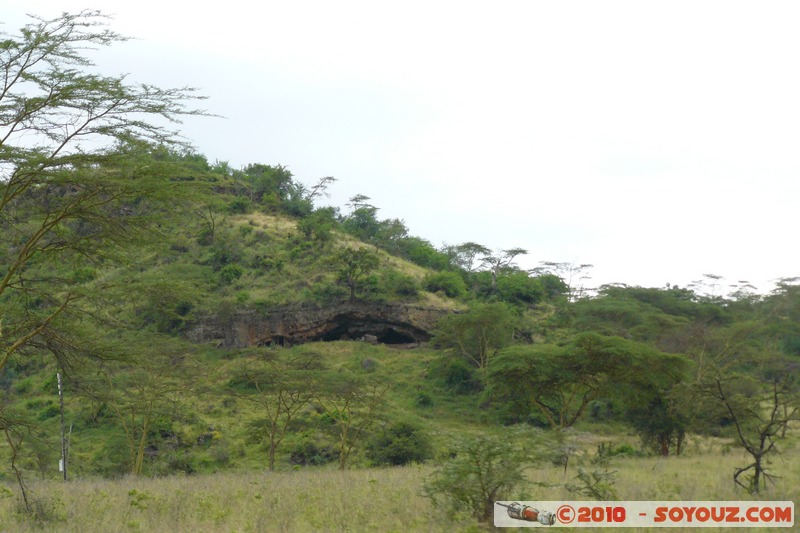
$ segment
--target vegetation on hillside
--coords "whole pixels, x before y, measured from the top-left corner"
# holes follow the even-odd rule
[[[469,453],[518,457],[513,431],[535,431],[551,449],[522,456],[567,467],[576,449],[563,441],[575,428],[637,434],[625,452],[666,457],[685,453],[688,439],[724,439],[747,454],[730,483],[754,494],[780,483],[770,464],[790,440],[800,413],[800,287],[796,278],[782,279],[771,294],[759,295],[739,285],[729,295],[719,295],[719,275],[690,287],[645,288],[619,284],[590,288],[590,266],[546,261],[530,272],[515,264],[523,249],[496,250],[474,242],[439,247],[410,233],[401,219],[382,219],[366,195],[356,195],[344,209],[320,205],[334,177],[303,185],[285,166],[255,163],[238,170],[192,151],[159,121],[202,112],[185,106],[196,97],[190,89],[164,90],[91,74],[91,63],[82,55],[85,45],[108,45],[122,38],[96,25],[99,13],[85,12],[36,22],[0,44],[6,75],[0,94],[0,347],[0,481],[16,481],[27,513],[39,512],[28,490],[31,478],[57,478],[61,431],[69,435],[67,465],[70,476],[83,478],[208,473],[229,470],[289,470],[329,464],[340,469],[443,461],[427,485],[434,501],[467,502],[478,519],[488,519],[487,502],[525,483],[525,463],[515,465],[513,479],[498,478],[496,491],[477,491],[462,470]],[[186,332],[209,316],[225,324],[241,311],[264,314],[291,304],[300,309],[359,301],[408,303],[453,311],[440,321],[429,344],[409,349],[350,341],[233,349],[189,341]],[[56,374],[64,376],[64,418],[57,398]],[[148,498],[131,488],[131,506],[145,509]],[[0,484],[0,506],[7,490]]]

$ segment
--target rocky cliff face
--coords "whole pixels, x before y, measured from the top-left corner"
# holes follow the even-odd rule
[[[280,306],[263,313],[250,310],[236,312],[227,317],[213,316],[195,323],[187,332],[187,337],[196,342],[216,341],[220,346],[239,348],[251,346],[278,345],[286,346],[313,341],[354,340],[360,339],[389,344],[409,344],[429,341],[435,323],[450,311],[440,309],[393,303],[345,302],[339,304],[321,307],[305,306]]]

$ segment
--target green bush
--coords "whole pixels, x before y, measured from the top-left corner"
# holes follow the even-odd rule
[[[227,207],[228,212],[232,214],[245,214],[251,212],[252,206],[250,200],[244,197],[237,197],[230,201]]]
[[[322,243],[329,242],[333,236],[332,231],[336,224],[335,213],[334,208],[322,208],[315,211],[310,215],[300,220],[297,225],[298,230],[304,235],[306,239]]]
[[[382,273],[379,284],[379,288],[382,292],[403,298],[413,298],[418,296],[420,287],[418,283],[414,278],[393,270],[389,270]]]
[[[447,296],[453,298],[459,298],[465,295],[467,291],[466,284],[460,275],[454,272],[445,271],[429,275],[424,279],[423,286],[428,292],[442,292]]]
[[[611,457],[619,456],[628,457],[642,457],[646,455],[643,451],[635,449],[634,447],[625,443],[623,443],[616,446],[609,445],[608,455]],[[598,445],[598,454],[600,453],[599,449],[600,447]]]
[[[17,394],[22,395],[28,394],[31,391],[33,383],[33,379],[30,377],[19,381],[13,386],[13,389]],[[6,371],[9,372],[8,366]]]
[[[523,472],[527,458],[526,453],[506,437],[502,436],[481,436],[460,441],[453,446],[451,458],[443,463],[427,480],[423,487],[423,493],[430,498],[435,506],[442,507],[454,513],[463,513],[465,510],[483,523],[492,520],[495,500],[520,499],[515,492],[524,480]]]
[[[238,304],[246,304],[249,300],[250,294],[246,291],[240,291],[235,294],[235,299]]]
[[[152,465],[149,470],[151,475],[160,477],[163,476],[168,476],[176,474],[183,474],[188,475],[196,473],[196,464],[197,460],[194,454],[188,451],[174,451],[167,454]]]
[[[243,275],[244,271],[242,267],[238,265],[234,264],[228,264],[221,268],[219,273],[220,277],[220,282],[223,284],[228,285],[232,283],[238,279]]]
[[[312,299],[316,302],[323,304],[327,304],[338,303],[347,299],[349,295],[348,290],[342,286],[324,282],[313,285],[310,292]]]
[[[101,446],[89,461],[91,472],[107,478],[114,478],[119,477],[130,472],[131,464],[128,445],[123,435],[112,434],[104,439]]]
[[[597,452],[590,462],[596,466],[591,472],[579,465],[578,472],[573,479],[577,482],[573,484],[568,483],[564,486],[568,491],[581,497],[602,501],[611,501],[617,499],[616,483],[617,479],[617,470],[610,470],[609,463],[613,446],[598,445]]]
[[[323,465],[337,460],[339,455],[338,451],[331,445],[320,443],[318,438],[313,435],[305,434],[302,438],[293,448],[290,453],[290,462],[295,465]]]
[[[88,267],[83,267],[77,269],[71,273],[70,282],[79,284],[82,283],[87,283],[94,280],[97,276],[97,272],[94,268]]]
[[[478,392],[483,388],[479,379],[475,376],[474,367],[470,366],[467,362],[461,359],[451,359],[446,361],[434,370],[434,375],[439,378],[443,385],[457,394],[463,395]]]
[[[59,415],[60,413],[59,407],[55,405],[51,405],[41,411],[38,417],[39,420],[42,421],[52,418]]]
[[[374,465],[402,465],[424,461],[431,458],[432,452],[430,441],[420,428],[407,422],[399,422],[385,429],[384,432],[370,440],[366,448],[366,456]]]
[[[396,244],[397,252],[403,257],[418,265],[435,270],[446,270],[450,265],[449,257],[445,254],[439,251],[427,240],[416,237],[405,237],[398,240]]]

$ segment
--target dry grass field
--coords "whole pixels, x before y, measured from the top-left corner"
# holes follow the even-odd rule
[[[227,473],[199,476],[110,480],[78,480],[65,483],[52,481],[31,483],[32,499],[41,518],[34,520],[20,512],[21,507],[15,486],[0,485],[0,531],[119,532],[143,531],[162,532],[190,531],[195,532],[427,532],[484,531],[471,518],[434,508],[421,491],[424,480],[434,469],[430,465],[385,469],[362,469],[343,471],[328,469],[307,469],[270,473]],[[734,487],[731,478],[734,467],[746,464],[740,452],[719,453],[698,449],[679,458],[614,458],[609,466],[617,472],[618,500],[800,500],[800,464],[792,458],[794,449],[771,467],[780,477],[776,484],[756,498]],[[528,470],[527,476],[533,483],[517,494],[504,495],[502,499],[533,500],[583,500],[563,487],[574,478],[576,468],[572,467],[565,474],[563,469],[549,465]]]

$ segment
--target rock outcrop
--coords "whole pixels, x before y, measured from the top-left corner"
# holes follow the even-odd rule
[[[411,344],[429,341],[435,323],[450,310],[394,303],[345,302],[329,306],[286,305],[273,308],[262,314],[254,310],[241,310],[224,316],[213,316],[192,325],[187,332],[187,337],[196,342],[216,341],[219,346],[238,348],[253,346],[277,345],[288,346],[312,341],[359,340],[389,344]]]

